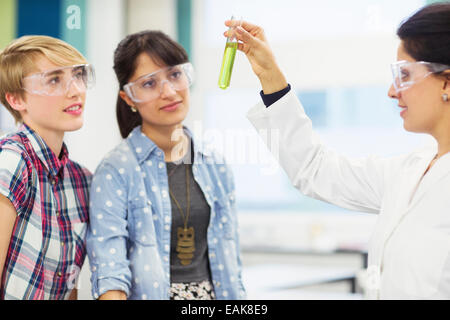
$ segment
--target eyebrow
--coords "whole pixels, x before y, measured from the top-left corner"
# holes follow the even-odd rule
[[[83,66],[76,66],[78,67],[74,67],[72,70],[72,73],[76,72],[80,70],[83,70]]]
[[[58,75],[63,74],[63,71],[59,70],[53,70],[55,71],[50,71],[42,73],[45,74],[47,76]]]

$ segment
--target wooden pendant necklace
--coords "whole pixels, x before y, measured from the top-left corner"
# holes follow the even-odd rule
[[[177,229],[177,245],[176,250],[178,254],[177,255],[180,261],[183,266],[190,265],[194,256],[195,248],[195,236],[194,227],[187,227],[188,220],[190,215],[190,191],[189,166],[185,164],[186,174],[186,195],[187,201],[186,216],[184,213],[179,203],[169,188],[169,192],[171,197],[174,201],[183,219],[184,223],[183,228],[179,227]],[[170,175],[176,170],[174,169]]]

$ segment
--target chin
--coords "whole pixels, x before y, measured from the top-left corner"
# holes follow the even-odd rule
[[[420,126],[409,123],[408,123],[405,121],[403,125],[404,129],[409,132],[416,133],[428,133],[428,130]]]
[[[82,128],[84,123],[82,119],[81,121],[75,121],[69,124],[65,125],[62,129],[62,131],[69,132],[76,131]]]
[[[184,114],[175,115],[169,119],[166,120],[168,120],[166,124],[169,125],[176,125],[181,123],[185,120],[186,116],[186,114],[182,113]]]

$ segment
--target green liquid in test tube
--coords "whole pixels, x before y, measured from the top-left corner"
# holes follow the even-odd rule
[[[218,84],[221,89],[225,89],[229,87],[233,67],[236,53],[238,44],[237,39],[233,36],[227,37],[227,39],[223,57],[221,69]],[[233,15],[230,20],[236,20]],[[232,29],[232,27],[229,27],[229,33]]]

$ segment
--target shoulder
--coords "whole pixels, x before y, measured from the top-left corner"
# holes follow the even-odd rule
[[[394,158],[399,166],[405,167],[410,166],[414,166],[419,163],[421,163],[425,160],[431,160],[431,159],[437,152],[437,146],[430,145],[426,145],[418,148],[409,153],[404,155],[400,155]]]
[[[12,134],[0,139],[0,193],[11,201],[11,202],[19,215],[30,209],[29,200],[33,199],[33,188],[29,188],[33,182],[32,181],[32,175],[33,166],[31,158],[22,142],[22,141],[18,134]]]
[[[94,179],[107,175],[107,179],[112,175],[123,178],[127,173],[133,172],[138,164],[138,162],[134,154],[131,150],[127,140],[123,140],[120,144],[106,154],[97,167],[94,174]]]
[[[31,158],[23,143],[19,132],[15,132],[2,137],[1,136],[0,143],[0,170],[8,170],[15,169],[19,167],[25,169],[28,167],[27,164],[31,163]]]

